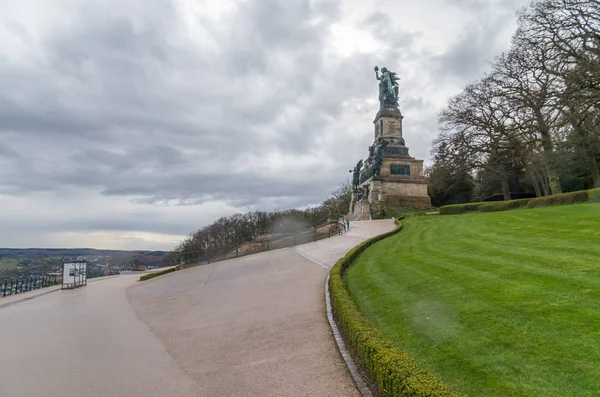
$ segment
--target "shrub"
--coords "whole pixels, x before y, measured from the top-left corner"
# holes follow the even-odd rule
[[[502,211],[520,208],[525,208],[532,199],[527,197],[526,199],[522,199],[507,201],[502,201],[492,202],[485,204],[481,205],[478,210],[480,212],[489,212]]]
[[[488,203],[484,202],[480,202],[476,203],[454,204],[452,205],[442,206],[439,210],[440,215],[448,215],[461,214],[469,212],[474,212],[478,211],[480,206]]]
[[[545,196],[531,199],[527,205],[527,208],[533,208],[550,206],[557,205],[563,205],[588,202],[588,191],[577,191],[568,193]]]
[[[140,276],[140,280],[138,281],[144,281],[166,274],[173,272],[177,270],[176,268],[168,268],[170,269],[162,270],[164,271],[150,273]]]
[[[578,191],[561,194],[540,197],[506,201],[490,202],[483,202],[449,205],[441,207],[439,211],[440,215],[462,214],[468,212],[486,212],[501,211],[522,208],[532,208],[590,202],[600,202],[600,188],[590,190]]]
[[[600,188],[595,189],[589,190],[588,191],[588,198],[590,202],[600,202]]]
[[[445,384],[437,379],[427,370],[422,368],[406,353],[394,347],[391,341],[382,335],[360,312],[345,287],[343,279],[344,272],[363,251],[374,243],[397,233],[402,229],[402,225],[396,220],[398,227],[394,231],[369,239],[355,247],[336,263],[331,271],[329,285],[333,310],[339,326],[350,345],[355,351],[359,359],[378,386],[383,396],[423,397],[458,397],[459,393],[451,392]]]

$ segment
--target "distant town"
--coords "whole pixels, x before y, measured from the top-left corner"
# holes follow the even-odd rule
[[[63,263],[72,262],[86,262],[90,271],[102,271],[109,272],[129,270],[151,269],[163,266],[163,261],[168,253],[164,251],[130,251],[83,249],[22,249],[0,248],[0,279],[5,279],[38,276],[61,272]]]

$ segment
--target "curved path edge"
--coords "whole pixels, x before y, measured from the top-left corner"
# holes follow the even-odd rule
[[[342,337],[333,315],[329,289],[329,280],[330,278],[329,273],[326,279],[324,288],[325,292],[325,298],[327,318],[339,351],[350,374],[357,388],[363,397],[374,397],[360,373]],[[293,251],[310,261],[330,271],[332,267],[317,259],[294,248]]]
[[[362,397],[373,397],[372,393],[360,372],[343,338],[333,315],[329,286],[330,274],[328,273],[325,283],[324,289],[327,319],[335,340],[338,350],[355,385]],[[381,229],[379,233],[374,234],[370,233],[365,234],[359,233],[360,237],[350,246],[346,245],[341,251],[339,246],[325,258],[317,253],[311,251],[312,255],[307,252],[303,252],[299,247],[294,247],[293,251],[299,255],[323,268],[327,269],[329,273],[334,266],[326,262],[335,263],[348,252],[366,240],[388,233],[397,227],[396,222],[391,220],[393,227],[390,231],[388,228]],[[374,221],[381,224],[386,222],[390,222],[390,220]],[[326,261],[315,258],[318,256]],[[357,225],[364,222],[353,223]],[[352,227],[350,230],[355,231]]]

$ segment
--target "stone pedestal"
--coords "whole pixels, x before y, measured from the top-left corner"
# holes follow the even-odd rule
[[[374,121],[374,142],[377,142],[381,138],[388,138],[385,140],[392,141],[395,139],[403,139],[402,130],[402,121],[404,117],[401,113],[399,109],[393,109],[383,108],[378,112]]]
[[[371,219],[371,205],[369,201],[365,199],[351,204],[351,210],[348,216],[349,220],[354,221],[362,221]]]
[[[385,208],[385,203],[386,205],[383,183],[379,180],[373,179],[370,185],[369,189],[368,202],[371,203],[371,213],[377,213],[383,211]]]
[[[373,122],[374,126],[374,147],[384,141],[389,143],[383,152],[381,168],[378,175],[374,176],[374,167],[372,155],[365,161],[364,166],[360,173],[360,182],[356,190],[363,190],[363,201],[369,202],[371,214],[382,211],[389,205],[427,209],[431,207],[431,201],[427,191],[427,183],[423,173],[423,160],[418,160],[410,156],[409,151],[404,139],[402,122],[404,117],[399,109],[384,108],[378,112]],[[358,202],[353,194],[350,214],[358,219],[358,213],[354,204]]]

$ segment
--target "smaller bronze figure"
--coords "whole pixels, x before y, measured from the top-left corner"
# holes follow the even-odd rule
[[[356,199],[357,203],[358,201],[362,201],[364,197],[364,193],[363,189],[358,189]]]
[[[388,144],[388,142],[387,141],[383,141],[374,148],[373,163],[373,176],[379,176],[381,169],[381,168],[383,161],[383,153],[386,148]]]
[[[360,171],[362,168],[363,164],[363,160],[360,160],[354,168],[353,171],[353,182],[352,184],[353,190],[357,189],[359,184]]]

